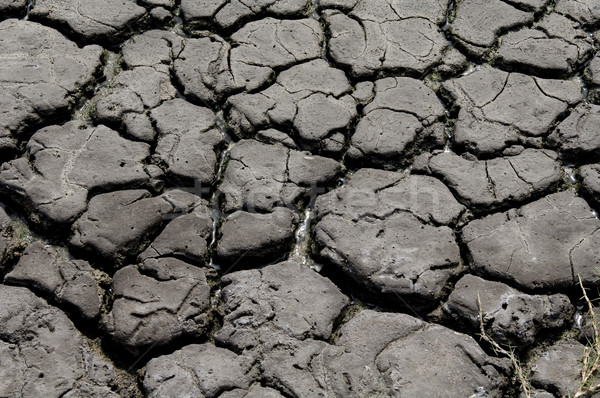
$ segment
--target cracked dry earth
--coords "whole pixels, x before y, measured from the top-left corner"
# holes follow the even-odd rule
[[[600,1],[591,0],[0,0],[0,397],[307,398],[322,397],[521,397],[511,363],[479,338],[480,306],[486,330],[498,343],[515,348],[537,398],[572,396],[579,386],[581,357],[590,332],[577,282],[580,277],[594,298],[600,281],[600,141]]]

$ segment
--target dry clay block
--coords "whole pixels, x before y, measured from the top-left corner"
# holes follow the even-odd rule
[[[377,298],[385,297],[392,300],[408,302],[410,306],[423,307],[432,306],[440,296],[447,281],[461,269],[459,249],[449,224],[455,223],[464,210],[445,185],[435,178],[369,169],[362,169],[352,176],[350,183],[319,197],[316,203],[317,223],[314,230],[314,244],[316,252],[322,260],[340,270]]]
[[[0,395],[9,397],[28,396],[41,396],[54,398],[65,397],[101,397],[116,398],[121,395],[112,390],[118,389],[117,369],[102,356],[98,355],[95,350],[64,313],[48,304],[25,288],[0,285],[0,356],[2,363],[0,370]]]
[[[318,340],[280,340],[252,366],[253,358],[245,353],[240,354],[208,344],[187,346],[171,354],[152,359],[147,366],[143,384],[149,397],[179,397],[184,391],[207,397],[271,397],[292,396],[300,398],[334,397],[394,396],[398,397],[437,396],[442,389],[448,396],[459,397],[488,396],[501,396],[501,388],[507,382],[508,362],[487,356],[472,338],[438,325],[429,324],[404,314],[380,313],[366,310],[360,313],[342,327],[339,339],[333,344]],[[257,373],[262,374],[263,386],[249,386]]]
[[[2,115],[0,122],[0,152],[14,152],[21,134],[68,111],[81,96],[83,88],[94,82],[94,74],[101,65],[102,47],[91,45],[81,48],[63,36],[60,32],[33,22],[10,19],[0,22],[0,37],[2,37],[2,52],[0,56],[0,111]]]
[[[497,213],[471,222],[462,230],[462,240],[467,246],[473,269],[483,274],[509,282],[530,291],[534,290],[551,292],[572,287],[578,281],[577,276],[581,276],[584,283],[592,285],[597,284],[597,271],[599,264],[598,248],[600,223],[586,202],[568,190],[550,195],[517,209],[512,209],[503,213]]]

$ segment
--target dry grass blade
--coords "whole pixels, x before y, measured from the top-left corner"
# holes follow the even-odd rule
[[[597,373],[600,367],[600,333],[598,327],[596,316],[594,312],[594,308],[590,300],[584,287],[580,276],[578,274],[579,284],[588,308],[588,312],[591,319],[591,324],[593,331],[593,341],[590,342],[590,345],[585,348],[582,361],[581,378],[582,378],[580,386],[574,396],[574,398],[582,397],[586,396],[590,393],[600,389],[600,383],[595,385],[590,385],[591,380]]]
[[[481,338],[492,346],[495,352],[507,356],[511,361],[516,375],[518,379],[523,393],[526,398],[531,398],[531,393],[528,382],[520,363],[513,350],[507,350],[501,346],[489,336],[485,330],[483,318],[483,314],[479,291],[477,294],[477,301],[479,313],[480,328]]]

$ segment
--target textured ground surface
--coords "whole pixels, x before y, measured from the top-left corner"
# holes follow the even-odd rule
[[[591,327],[583,322],[579,277],[594,296],[600,281],[600,148],[600,2],[593,0],[0,0],[0,397],[312,398],[320,397],[520,397],[511,363],[479,338],[480,313],[493,340],[515,348],[538,398],[570,396],[579,388],[579,362]]]

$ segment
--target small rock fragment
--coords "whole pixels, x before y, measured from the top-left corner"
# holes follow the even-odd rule
[[[440,73],[440,77],[455,76],[464,71],[469,67],[469,62],[466,56],[453,46],[447,50],[444,54],[441,65],[436,68],[437,72]]]
[[[269,144],[280,144],[288,148],[293,149],[297,149],[297,146],[291,137],[287,134],[280,131],[276,129],[267,129],[257,132],[255,137],[258,141]]]
[[[170,26],[174,25],[174,20],[173,15],[170,11],[162,7],[155,7],[150,10],[149,14],[153,21],[159,25]]]

